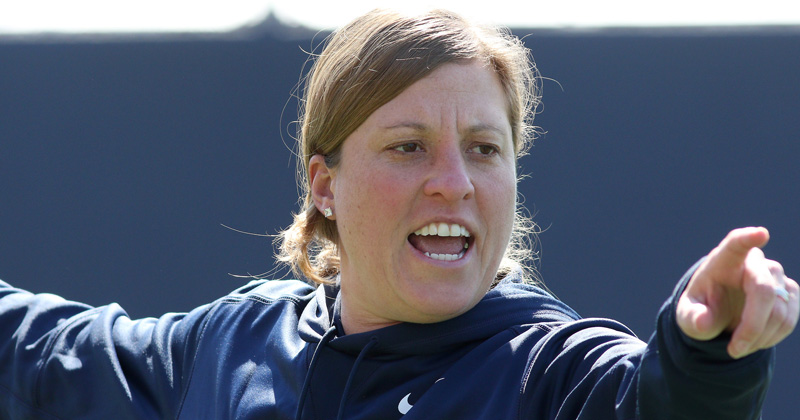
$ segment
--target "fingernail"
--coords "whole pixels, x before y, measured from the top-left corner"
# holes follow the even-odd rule
[[[744,341],[739,341],[733,344],[733,352],[732,357],[737,359],[743,357],[749,349],[750,345],[748,342]]]

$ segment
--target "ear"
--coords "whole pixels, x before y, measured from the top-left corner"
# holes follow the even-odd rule
[[[324,213],[324,209],[329,208],[334,209],[334,195],[332,187],[333,175],[333,171],[327,166],[323,155],[316,154],[309,160],[308,170],[308,174],[311,194],[314,204],[320,213]],[[334,220],[336,216],[332,216],[328,219]]]

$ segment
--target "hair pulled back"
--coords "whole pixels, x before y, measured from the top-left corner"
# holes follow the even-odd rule
[[[280,234],[280,260],[290,265],[295,273],[315,283],[328,283],[339,271],[338,243],[339,238],[335,221],[326,219],[314,205],[307,175],[309,160],[316,154],[323,155],[328,168],[338,167],[342,143],[376,110],[397,96],[404,90],[445,63],[477,60],[495,71],[501,82],[507,99],[512,136],[517,156],[523,155],[533,137],[532,120],[540,99],[537,72],[529,51],[519,39],[504,29],[476,25],[449,11],[436,10],[419,15],[406,15],[395,11],[375,10],[358,18],[332,34],[304,79],[299,116],[299,129],[297,135],[298,181],[303,199],[299,213],[294,216],[293,224]],[[532,254],[526,238],[534,226],[518,209],[513,234],[501,268],[504,273]]]

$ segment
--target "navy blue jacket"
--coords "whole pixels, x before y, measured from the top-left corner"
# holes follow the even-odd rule
[[[608,319],[581,319],[573,310],[540,289],[508,277],[489,292],[473,309],[456,318],[436,324],[401,324],[365,333],[342,336],[338,318],[338,289],[329,286],[315,289],[300,281],[256,281],[188,314],[168,314],[156,319],[130,320],[118,305],[93,308],[46,294],[34,295],[0,282],[0,419],[401,419],[620,419],[757,419],[772,371],[773,351],[763,351],[737,361],[728,358],[724,338],[698,343],[682,335],[674,322],[674,305],[688,278],[688,273],[659,313],[656,332],[647,344],[639,340],[624,326]]]

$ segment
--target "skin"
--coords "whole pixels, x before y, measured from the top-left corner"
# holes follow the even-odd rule
[[[514,216],[516,192],[516,164],[506,101],[500,81],[493,71],[478,63],[444,64],[374,112],[343,144],[340,165],[327,169],[321,156],[312,157],[309,167],[312,192],[318,208],[333,207],[340,239],[342,311],[342,321],[347,334],[367,331],[402,322],[428,323],[442,321],[466,312],[484,296],[493,280],[510,237]],[[456,223],[466,227],[470,233],[470,247],[462,258],[455,261],[439,261],[426,256],[408,242],[409,234],[433,222]]]
[[[698,340],[712,339],[724,332],[732,333],[727,352],[734,358],[739,358],[776,345],[790,335],[796,326],[800,309],[798,302],[799,287],[795,281],[785,276],[783,267],[775,261],[767,259],[761,249],[769,241],[769,232],[763,228],[752,227],[734,230],[713,250],[695,273],[678,303],[676,313],[678,325],[686,335]],[[787,302],[775,294],[775,287],[784,287],[790,294]]]
[[[348,334],[368,331],[402,322],[429,323],[443,321],[468,311],[483,297],[492,281],[511,234],[516,192],[516,165],[505,98],[497,75],[477,63],[443,65],[379,109],[344,141],[340,166],[328,169],[322,156],[312,156],[309,167],[312,195],[318,208],[332,207],[340,236],[342,321]],[[676,307],[676,321],[685,335],[698,340],[708,340],[728,332],[732,336],[727,350],[732,358],[739,358],[780,343],[795,329],[800,311],[798,283],[785,276],[782,265],[766,258],[761,250],[770,237],[765,228],[735,229],[714,249],[694,274]],[[423,255],[408,242],[409,234],[432,222],[458,223],[468,228],[471,235],[469,251],[458,261],[435,261]],[[786,301],[776,296],[775,287],[784,287],[790,295]]]

